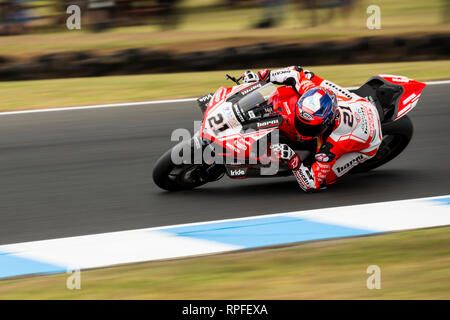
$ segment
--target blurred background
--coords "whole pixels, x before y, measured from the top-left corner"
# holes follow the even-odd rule
[[[225,81],[225,72],[238,77],[244,70],[299,65],[309,68],[320,76],[343,86],[358,86],[375,74],[386,73],[402,75],[422,81],[450,79],[450,0],[0,0],[0,112],[33,109],[196,97],[233,83]],[[0,244],[192,222],[321,207],[448,194],[448,139],[441,139],[449,134],[449,86],[443,84],[428,87],[413,115],[416,136],[401,159],[363,178],[345,180],[337,189],[303,198],[294,179],[286,182],[251,182],[247,185],[220,184],[194,193],[162,194],[151,181],[152,166],[171,143],[170,132],[176,128],[191,128],[193,120],[201,118],[200,111],[194,103],[144,106],[137,108],[107,108],[80,112],[22,113],[1,117],[0,134],[0,175],[2,191],[0,195]],[[40,277],[0,283],[0,297],[63,298],[233,298],[375,298],[380,297],[429,299],[449,297],[450,278],[449,227],[409,232],[344,242],[336,241],[290,249],[257,251],[250,258],[243,254],[214,257],[123,269],[97,270],[82,279],[91,282],[76,294],[64,288],[65,279]],[[383,289],[375,293],[366,289],[367,264],[383,263]],[[67,21],[74,13],[66,13],[71,4],[80,7],[80,29],[68,29]],[[376,18],[373,5],[379,8],[379,28],[373,28]]]
[[[259,42],[282,43],[304,41],[312,41],[363,36],[450,32],[450,0],[305,0],[0,0],[0,54],[15,56],[28,56],[43,53],[76,50],[87,50],[104,51],[108,50],[151,46],[157,48],[170,49],[178,52],[213,49]],[[81,10],[81,30],[68,30],[65,23],[70,15],[65,12],[70,5],[78,5]],[[371,5],[380,6],[381,20],[381,30],[368,30],[367,21],[370,15],[366,9]],[[28,35],[16,39],[17,35]]]
[[[143,28],[135,28],[134,32],[145,31],[171,30],[176,29],[196,32],[200,31],[219,32],[280,27],[287,28],[313,28],[326,25],[334,29],[328,29],[328,34],[352,28],[365,29],[366,9],[369,5],[377,5],[382,9],[383,26],[399,28],[409,26],[430,26],[448,23],[450,19],[450,0],[432,0],[428,1],[414,0],[292,0],[69,0],[0,0],[1,11],[0,18],[2,35],[64,31],[67,17],[66,10],[69,5],[76,5],[81,8],[83,29],[87,29],[92,32],[98,32],[110,29],[134,26],[147,26]]]
[[[223,70],[237,70],[294,65],[311,66],[448,60],[450,56],[450,0],[194,0],[0,0],[0,81],[34,80],[143,74],[155,74]],[[80,29],[69,29],[66,22],[73,22],[73,11],[66,11],[73,4],[80,8]],[[448,78],[445,74],[425,77],[429,79]],[[373,9],[373,5],[379,8],[378,19]],[[380,28],[372,28],[377,20]],[[408,70],[417,70],[417,66],[410,66]],[[443,67],[436,66],[436,70],[442,72]]]

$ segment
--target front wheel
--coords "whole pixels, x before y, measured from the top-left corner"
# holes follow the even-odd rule
[[[155,164],[153,171],[153,180],[157,186],[165,190],[172,191],[189,190],[207,183],[208,182],[220,179],[222,173],[224,173],[225,169],[217,165],[196,164],[192,161],[188,163],[175,164],[172,159],[172,152],[176,152],[182,157],[182,153],[185,148],[192,148],[190,142],[186,145],[182,143],[175,146],[160,157]]]
[[[350,171],[353,173],[357,173],[366,172],[381,166],[398,156],[408,145],[413,135],[413,126],[412,122],[408,116],[404,116],[398,120],[391,122],[382,125],[383,139],[376,155],[372,158],[360,164]]]

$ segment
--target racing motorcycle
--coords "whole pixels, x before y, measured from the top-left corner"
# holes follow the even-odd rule
[[[233,180],[254,177],[276,177],[292,175],[291,170],[283,163],[270,157],[270,143],[288,143],[306,164],[314,158],[315,142],[293,142],[295,138],[282,133],[283,126],[290,125],[282,119],[292,113],[289,107],[297,102],[299,95],[293,88],[285,86],[276,87],[273,83],[259,82],[239,84],[240,79],[225,75],[236,84],[231,87],[221,87],[215,92],[200,97],[197,101],[203,115],[201,127],[191,139],[179,143],[162,155],[156,163],[153,170],[153,180],[160,188],[170,191],[191,189],[219,179],[226,175]],[[382,126],[383,140],[376,155],[372,158],[355,166],[350,172],[354,173],[366,172],[381,166],[398,156],[408,145],[413,135],[413,124],[407,115],[416,105],[426,84],[402,76],[388,75],[378,75],[372,77],[356,90],[343,90],[342,95],[353,94],[365,98],[377,107]]]

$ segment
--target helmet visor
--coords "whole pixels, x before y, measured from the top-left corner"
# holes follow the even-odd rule
[[[311,125],[304,122],[299,119],[295,115],[295,126],[298,133],[303,136],[312,137],[317,137],[322,135],[327,130],[328,126],[326,123],[322,123],[318,125]]]

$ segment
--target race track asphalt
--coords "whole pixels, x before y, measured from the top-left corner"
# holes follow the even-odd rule
[[[316,194],[303,194],[292,177],[239,180],[235,181],[225,178],[192,191],[169,193],[156,188],[151,178],[152,168],[157,158],[174,143],[169,140],[174,128],[193,128],[193,120],[200,120],[200,112],[195,102],[190,102],[109,108],[22,114],[0,116],[0,244],[177,224],[355,204],[450,194],[450,85],[434,85],[426,88],[418,105],[410,114],[415,126],[415,134],[412,142],[400,156],[388,164],[370,173],[347,176],[330,189]]]

